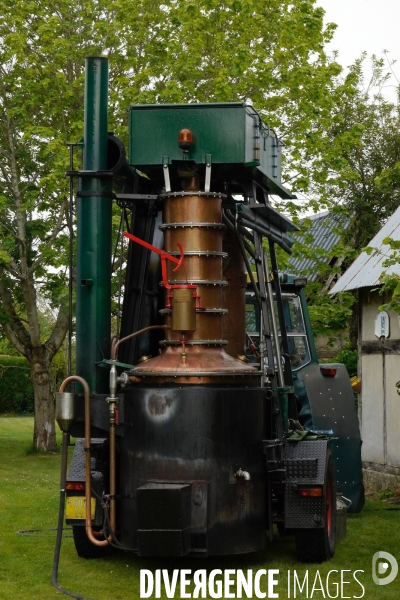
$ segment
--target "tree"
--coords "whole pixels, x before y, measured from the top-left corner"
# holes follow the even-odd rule
[[[47,451],[55,448],[54,406],[50,388],[49,367],[68,329],[66,279],[68,234],[74,231],[67,215],[68,192],[64,174],[69,165],[65,142],[79,140],[83,130],[83,58],[89,55],[108,55],[111,63],[110,96],[110,128],[123,137],[127,132],[126,111],[130,102],[242,101],[249,99],[260,109],[267,123],[281,132],[288,149],[288,168],[300,189],[306,190],[311,180],[308,168],[320,155],[317,132],[328,122],[336,100],[339,65],[325,56],[324,45],[332,37],[334,26],[323,24],[324,11],[311,0],[273,0],[269,2],[240,0],[167,0],[161,4],[153,0],[57,0],[51,3],[34,0],[0,0],[0,56],[1,60],[0,105],[0,323],[6,336],[15,348],[28,359],[35,393],[34,445]],[[37,305],[38,293],[58,312],[54,326],[46,337],[41,329]]]
[[[366,84],[363,72],[366,56],[364,55],[351,66],[349,77],[354,79],[353,93],[343,95],[339,100],[333,113],[332,123],[323,134],[331,147],[331,152],[325,152],[320,164],[319,174],[315,179],[313,186],[314,191],[327,206],[346,213],[352,219],[343,239],[357,254],[372,238],[400,203],[400,187],[394,183],[393,169],[400,160],[400,107],[385,99],[382,92],[388,77],[383,60],[378,60],[374,55],[371,59],[372,75],[370,81]]]
[[[369,81],[365,81],[364,72],[367,58],[364,54],[351,68],[341,87],[339,82],[334,92],[336,101],[330,116],[330,121],[319,133],[319,155],[313,161],[313,175],[309,193],[312,197],[308,204],[316,212],[324,208],[346,215],[345,223],[349,223],[341,232],[341,244],[330,252],[344,259],[342,269],[346,268],[358,255],[400,203],[399,175],[400,171],[400,116],[399,107],[385,99],[382,92],[387,80],[387,68],[382,60],[371,57],[372,74]],[[358,306],[353,292],[330,297],[323,290],[323,285],[317,282],[307,285],[307,291],[314,331],[329,333],[345,328],[349,320],[351,347],[357,347],[358,325]],[[307,257],[311,252],[307,245],[307,220],[301,224],[303,240],[295,244],[294,252]],[[319,253],[314,246],[312,250],[313,267],[322,275],[326,269],[331,269],[325,253],[318,265]],[[385,285],[396,289],[394,278]],[[341,88],[345,93],[337,93]]]
[[[300,228],[299,232],[294,235],[293,258],[300,258],[301,262],[306,265],[300,272],[295,269],[296,262],[290,262],[290,257],[286,257],[286,265],[284,269],[304,277],[308,278],[306,290],[309,311],[314,335],[321,334],[332,338],[347,329],[349,320],[352,315],[352,308],[355,298],[351,293],[342,293],[333,297],[329,295],[328,290],[332,287],[334,278],[344,270],[343,262],[347,263],[355,253],[339,239],[344,235],[348,222],[341,213],[337,214],[333,208],[330,213],[325,219],[323,224],[324,230],[320,227],[315,237],[313,231],[313,220],[307,217],[297,221]],[[333,233],[338,238],[335,244],[331,246],[332,241],[329,237],[329,244],[324,237]]]
[[[385,270],[381,272],[379,279],[381,286],[379,293],[383,296],[385,301],[379,308],[381,310],[392,310],[400,314],[400,276],[398,272],[398,267],[400,260],[400,241],[387,236],[382,241],[384,248],[377,248],[369,246],[363,249],[368,255],[380,255],[382,259],[381,265]],[[397,170],[398,166],[393,168]],[[396,267],[393,269],[390,267]]]
[[[54,402],[50,382],[50,365],[66,334],[68,327],[66,276],[66,251],[68,244],[67,214],[68,190],[64,175],[68,162],[65,143],[70,139],[77,139],[81,129],[82,95],[82,53],[93,48],[80,40],[81,30],[75,28],[74,20],[81,16],[82,8],[65,2],[49,7],[38,3],[2,2],[0,29],[1,78],[0,89],[0,223],[1,232],[0,253],[0,323],[5,334],[12,345],[28,359],[35,398],[35,423],[33,440],[36,447],[48,450],[55,450]],[[41,325],[37,299],[38,293],[49,300],[52,306],[57,307],[57,317],[51,330],[45,336]],[[101,51],[100,43],[95,50]]]

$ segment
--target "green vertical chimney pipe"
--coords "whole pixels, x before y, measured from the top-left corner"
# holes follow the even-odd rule
[[[110,358],[111,302],[111,234],[112,212],[112,180],[105,172],[107,168],[108,100],[108,59],[103,57],[91,57],[86,59],[85,82],[85,104],[83,154],[83,169],[80,173],[80,187],[77,200],[77,267],[76,320],[76,373],[87,381],[92,391],[98,393],[108,393],[108,370],[96,365],[104,358]]]

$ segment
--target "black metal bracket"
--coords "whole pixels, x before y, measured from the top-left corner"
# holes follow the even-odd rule
[[[150,194],[126,194],[120,193],[122,194],[115,194],[115,198],[118,200],[156,200],[158,199],[158,195]]]
[[[266,460],[267,470],[268,472],[277,471],[285,472],[283,457],[283,448],[284,442],[277,440],[263,440],[263,453],[265,454]]]
[[[116,195],[112,192],[92,191],[77,191],[76,196],[77,197],[101,197],[114,199]]]
[[[100,178],[112,178],[114,174],[112,171],[105,171],[101,170],[97,171],[87,171],[73,170],[69,170],[64,174],[68,177],[89,178],[95,177]]]

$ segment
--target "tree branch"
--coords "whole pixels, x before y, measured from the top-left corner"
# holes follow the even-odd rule
[[[46,240],[46,245],[51,246],[62,228],[64,219],[65,209],[67,203],[67,199],[65,197],[61,205],[59,215],[55,226],[49,236]],[[29,275],[33,274],[37,268],[42,263],[44,258],[43,254],[39,254],[39,255],[28,270]]]
[[[12,300],[12,296],[9,289],[5,286],[3,273],[1,269],[0,274],[0,300],[4,311],[9,318],[9,321],[2,319],[0,321],[6,335],[11,344],[22,354],[26,356],[27,350],[31,348],[31,339],[29,334],[15,310]]]
[[[61,303],[58,313],[55,325],[51,334],[47,341],[45,343],[47,357],[50,363],[54,356],[61,346],[64,340],[69,327],[69,319],[68,302],[65,298]]]

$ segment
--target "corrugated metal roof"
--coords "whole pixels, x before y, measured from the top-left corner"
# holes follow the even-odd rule
[[[293,235],[294,240],[302,243],[306,242],[306,236],[312,235],[313,239],[312,243],[307,242],[309,248],[314,248],[319,251],[318,260],[310,258],[298,257],[291,256],[289,263],[292,268],[298,273],[302,273],[307,274],[308,279],[312,281],[316,280],[318,276],[318,263],[324,262],[328,263],[332,258],[330,252],[335,245],[339,243],[340,239],[340,234],[333,230],[339,228],[342,230],[347,228],[349,223],[349,217],[340,213],[333,213],[329,211],[325,211],[311,216],[307,218],[312,220],[312,224],[305,234],[301,235]]]
[[[383,267],[382,264],[386,257],[381,254],[372,256],[363,251],[347,270],[330,291],[331,294],[366,287],[371,287],[379,284],[379,277],[383,272],[400,274],[400,263],[387,268]],[[368,245],[387,253],[389,246],[382,243],[383,239],[390,237],[396,240],[400,240],[400,206]]]

